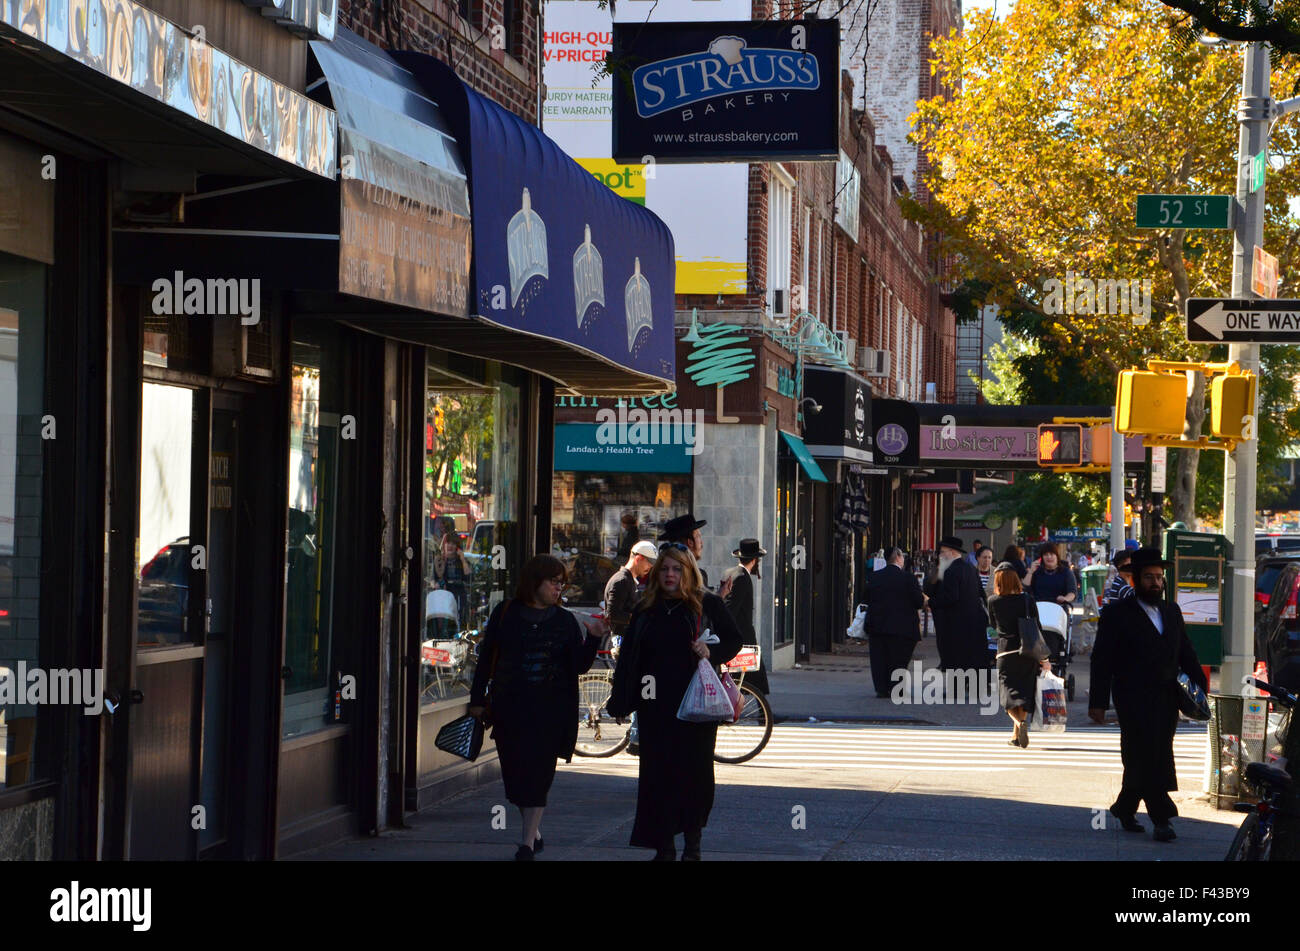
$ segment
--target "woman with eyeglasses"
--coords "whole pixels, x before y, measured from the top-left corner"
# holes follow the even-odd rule
[[[539,826],[559,757],[571,762],[577,736],[578,676],[591,668],[601,639],[599,631],[585,634],[575,616],[558,604],[568,576],[562,561],[550,555],[540,553],[524,564],[514,598],[496,607],[490,616],[480,648],[468,712],[479,718],[484,714],[490,686],[492,725],[507,799],[521,810],[523,839],[514,858],[529,861],[544,848]]]
[[[632,615],[622,649],[633,683],[640,686],[635,703],[639,730],[639,772],[637,810],[630,845],[656,849],[655,861],[675,861],[675,835],[684,834],[683,862],[701,860],[701,837],[714,801],[714,751],[718,724],[680,721],[676,714],[702,657],[716,667],[735,657],[742,645],[742,636],[721,598],[705,590],[694,557],[683,543],[666,543],[647,579],[646,590]]]

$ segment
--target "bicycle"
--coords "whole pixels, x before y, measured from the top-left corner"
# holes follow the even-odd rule
[[[1276,817],[1286,814],[1283,802],[1292,784],[1292,777],[1282,766],[1275,763],[1251,762],[1246,766],[1245,777],[1248,783],[1263,793],[1258,803],[1238,802],[1234,808],[1238,811],[1249,813],[1238,830],[1225,857],[1225,861],[1269,861],[1271,856]],[[1288,719],[1300,698],[1281,687],[1269,684],[1255,678],[1247,678],[1248,682],[1268,694],[1288,711]]]
[[[745,672],[761,669],[761,648],[757,645],[745,645],[732,660],[722,666],[722,672],[739,673],[737,683],[743,702],[741,714],[736,722],[724,722],[719,724],[713,760],[726,764],[738,764],[746,762],[759,754],[770,741],[774,723],[771,707],[763,693],[744,683]]]
[[[579,675],[578,735],[574,750],[575,755],[596,758],[612,757],[627,747],[630,742],[630,719],[612,717],[604,708],[611,694],[614,672],[613,667],[617,660],[617,644],[612,650],[597,652],[608,656],[611,662],[608,669]]]
[[[738,685],[743,701],[741,714],[737,721],[719,723],[714,758],[717,763],[740,764],[756,757],[770,741],[774,720],[770,705],[762,692],[743,682],[745,673],[761,667],[761,648],[750,644],[723,667],[723,672],[739,673]],[[604,708],[612,689],[613,669],[579,676],[579,734],[574,753],[579,756],[599,758],[611,757],[627,748],[630,742],[630,719],[614,718]],[[616,664],[619,644],[616,637],[615,648],[607,653]]]

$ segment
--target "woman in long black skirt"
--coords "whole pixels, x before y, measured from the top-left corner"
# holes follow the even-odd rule
[[[1021,644],[1019,620],[1023,618],[1037,618],[1036,602],[1023,588],[1018,571],[1012,563],[1004,561],[996,567],[994,577],[994,596],[988,599],[990,619],[998,632],[998,655],[997,662],[1000,702],[1013,721],[1013,737],[1007,743],[1022,748],[1028,747],[1029,719],[1036,708],[1036,683],[1040,668],[1051,667],[1047,661],[1039,662],[1031,656],[1018,654]]]
[[[515,859],[530,860],[544,848],[539,826],[559,757],[571,762],[577,734],[578,676],[591,668],[600,642],[599,633],[585,634],[577,619],[558,604],[567,579],[564,563],[549,555],[536,555],[524,565],[514,598],[494,609],[486,627],[471,692],[469,714],[482,717],[486,704],[489,681],[493,730],[507,799],[521,810],[523,838]]]
[[[702,657],[716,668],[736,656],[742,645],[742,635],[721,598],[705,590],[694,557],[684,545],[670,542],[664,546],[647,580],[647,590],[629,622],[628,634],[636,643],[623,643],[623,654],[635,664],[635,684],[644,685],[637,703],[640,754],[637,809],[630,845],[656,849],[655,860],[674,861],[676,834],[684,834],[683,862],[701,859],[701,837],[714,801],[714,751],[718,724],[678,720],[677,711]],[[717,643],[705,643],[709,633],[717,637]]]

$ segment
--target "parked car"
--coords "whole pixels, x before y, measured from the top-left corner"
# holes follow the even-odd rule
[[[1255,600],[1257,612],[1267,609],[1274,586],[1284,566],[1289,563],[1300,559],[1300,550],[1288,551],[1277,550],[1257,557],[1255,573]]]
[[[141,645],[162,645],[182,643],[190,639],[186,630],[188,613],[189,571],[192,555],[188,536],[177,539],[162,548],[141,568],[139,592],[138,621],[138,640]]]
[[[1274,551],[1300,551],[1300,534],[1294,533],[1267,533],[1257,532],[1255,538],[1255,548],[1257,556]]]
[[[1264,661],[1268,667],[1270,681],[1294,691],[1300,689],[1300,567],[1300,556],[1281,561],[1277,568],[1276,577],[1265,608],[1260,609],[1256,615],[1255,634],[1255,655],[1257,661]]]

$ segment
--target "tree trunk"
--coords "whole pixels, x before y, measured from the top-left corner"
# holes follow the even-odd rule
[[[1200,450],[1180,448],[1177,454],[1176,467],[1170,499],[1172,512],[1172,521],[1183,521],[1189,528],[1193,527],[1195,517],[1197,470]],[[1205,378],[1201,373],[1195,373],[1193,391],[1188,400],[1183,439],[1199,439],[1205,412]]]

